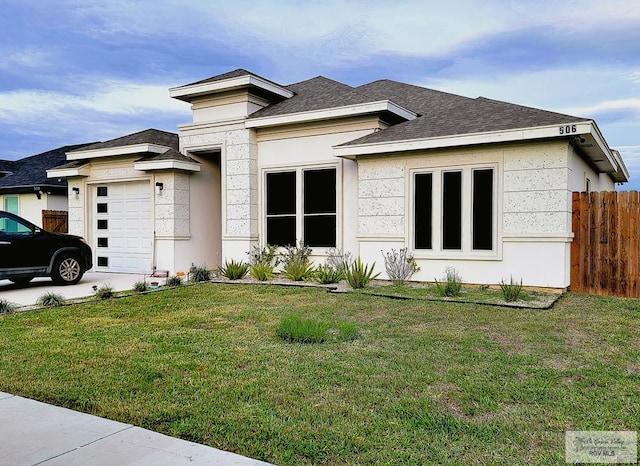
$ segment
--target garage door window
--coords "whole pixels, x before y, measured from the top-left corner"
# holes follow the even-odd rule
[[[108,221],[104,219],[101,219],[97,220],[97,229],[101,230],[105,230],[108,229]]]
[[[106,186],[101,186],[97,187],[97,196],[102,197],[104,197],[108,195],[108,190]]]
[[[106,203],[98,203],[97,206],[97,213],[108,213],[108,204]]]

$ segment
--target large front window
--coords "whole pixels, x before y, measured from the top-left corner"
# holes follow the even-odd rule
[[[414,249],[444,253],[494,251],[496,246],[495,229],[496,220],[495,209],[495,197],[494,168],[468,168],[442,169],[414,173],[413,179],[414,195],[414,208],[413,212],[414,234],[413,242]]]
[[[337,203],[336,190],[336,168],[322,168],[320,169],[304,169],[275,172],[267,172],[266,177],[266,239],[268,244],[279,246],[295,245],[299,239],[306,245],[312,247],[336,247],[337,224],[336,207]]]

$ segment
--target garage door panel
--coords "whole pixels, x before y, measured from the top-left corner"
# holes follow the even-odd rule
[[[148,273],[152,268],[153,230],[152,208],[150,182],[127,182],[106,184],[107,190],[107,196],[98,197],[95,202],[108,203],[107,213],[97,213],[97,219],[108,219],[108,229],[96,231],[93,238],[108,238],[108,247],[95,247],[96,258],[102,257],[101,261],[94,261],[97,265],[101,262],[108,264],[97,269],[106,271],[138,273]]]

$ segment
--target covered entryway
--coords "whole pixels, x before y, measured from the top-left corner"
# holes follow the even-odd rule
[[[150,181],[133,181],[129,182],[106,183],[93,186],[93,235],[94,267],[96,271],[101,271],[131,273],[148,273],[152,270],[153,262],[153,212]]]

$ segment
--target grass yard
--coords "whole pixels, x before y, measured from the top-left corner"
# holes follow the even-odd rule
[[[0,317],[0,390],[109,418],[278,464],[564,464],[565,430],[638,430],[640,419],[640,301],[568,294],[550,310],[515,309],[448,302],[396,300],[359,293],[330,294],[321,289],[250,285],[203,284],[143,295]],[[358,333],[355,340],[314,344],[287,343],[275,335],[283,316],[297,313],[308,318],[353,322]]]

